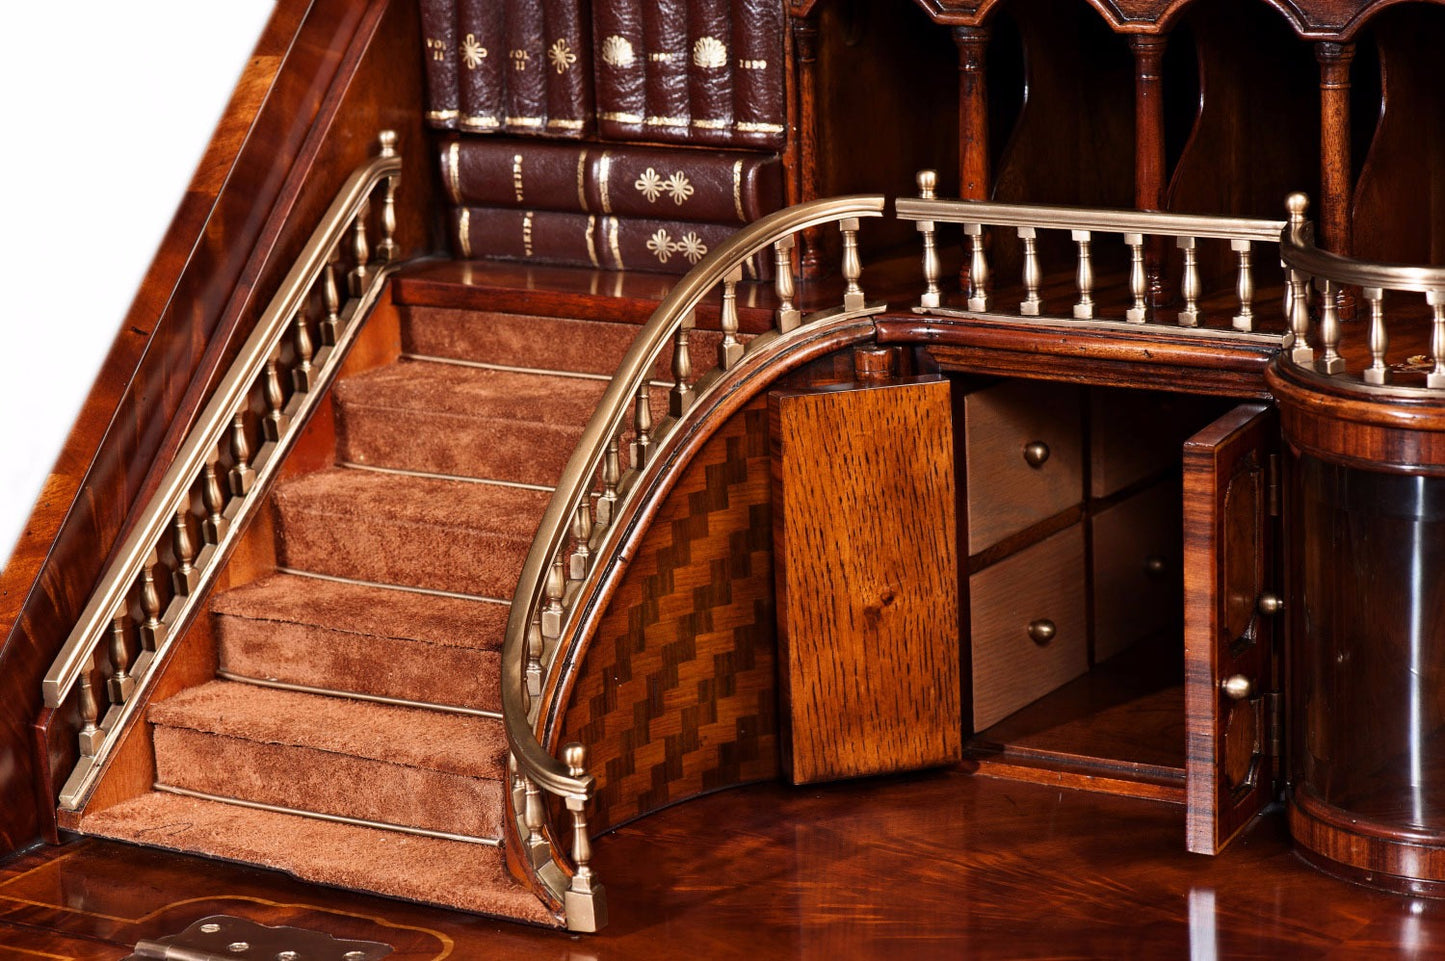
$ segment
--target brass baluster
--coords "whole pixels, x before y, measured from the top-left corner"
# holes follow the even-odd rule
[[[566,580],[562,558],[559,553],[549,568],[544,587],[546,602],[541,612],[540,621],[542,634],[547,647],[552,648],[560,636],[562,629],[565,611],[562,602],[564,596]]]
[[[584,494],[573,516],[571,531],[574,542],[574,549],[570,559],[570,578],[578,582],[586,577],[591,558],[591,552],[589,544],[592,529],[591,506],[590,496]]]
[[[1338,284],[1325,278],[1322,289],[1323,297],[1321,307],[1320,334],[1322,354],[1316,365],[1317,370],[1328,375],[1342,373],[1345,369],[1345,360],[1337,353],[1341,334],[1337,296],[1339,289]]]
[[[964,224],[964,232],[970,238],[971,252],[967,306],[970,311],[984,312],[988,310],[988,292],[990,284],[990,272],[985,249],[984,224]]]
[[[339,250],[334,248],[322,273],[322,287],[323,303],[326,315],[321,325],[322,343],[328,346],[336,346],[340,334],[339,326],[340,294],[338,277],[340,257]]]
[[[777,327],[780,333],[787,333],[797,328],[801,322],[801,313],[796,307],[793,301],[796,294],[792,262],[792,252],[795,246],[795,237],[789,233],[774,243],[775,265],[775,291],[780,303],[777,313]]]
[[[111,702],[118,705],[126,702],[135,689],[135,680],[128,672],[130,657],[127,643],[126,628],[130,618],[123,604],[117,611],[111,623],[109,650],[113,675],[109,678],[107,686]]]
[[[1144,248],[1144,235],[1139,233],[1129,233],[1124,235],[1125,242],[1130,248],[1130,290],[1133,302],[1132,306],[1126,310],[1126,323],[1141,324],[1147,322],[1148,312],[1147,299],[1146,295],[1148,290]]]
[[[1384,360],[1388,349],[1388,334],[1385,323],[1383,308],[1383,288],[1371,288],[1367,287],[1362,289],[1362,293],[1369,305],[1370,315],[1368,335],[1368,344],[1372,359],[1369,367],[1362,371],[1362,378],[1366,383],[1381,385],[1388,383],[1390,379],[1389,369]]]
[[[93,657],[80,674],[78,681],[79,688],[78,699],[81,727],[78,737],[80,754],[86,757],[96,757],[104,743],[104,732],[97,727],[99,717],[100,707],[93,685],[91,674],[94,669]]]
[[[1018,235],[1024,245],[1024,255],[1022,271],[1022,279],[1025,286],[1026,296],[1020,305],[1020,314],[1027,316],[1039,316],[1044,305],[1039,295],[1042,274],[1037,251],[1037,232],[1035,227],[1018,227]]]
[[[742,278],[741,268],[735,266],[724,279],[720,319],[722,338],[717,349],[718,366],[728,371],[743,355],[743,347],[737,338],[739,323],[736,301],[736,285]]]
[[[1313,364],[1314,352],[1309,345],[1309,319],[1308,276],[1301,271],[1290,269],[1289,274],[1289,305],[1290,313],[1289,318],[1292,336],[1291,360],[1298,365],[1305,366]]]
[[[348,276],[349,290],[351,297],[359,297],[364,290],[369,273],[370,249],[367,233],[366,220],[370,212],[370,199],[363,199],[358,206],[352,230],[352,250],[354,265]]]
[[[231,450],[235,462],[229,473],[229,481],[233,496],[243,496],[249,493],[254,483],[256,475],[254,470],[250,465],[251,452],[250,443],[246,434],[244,410],[236,413],[233,421],[231,433]]]
[[[651,442],[652,417],[650,402],[650,387],[645,380],[639,387],[636,397],[634,419],[635,437],[631,446],[631,459],[633,469],[640,471],[647,466]]]
[[[1427,304],[1433,308],[1433,322],[1431,342],[1431,348],[1434,364],[1432,371],[1427,374],[1426,385],[1430,388],[1445,388],[1445,290],[1431,290],[1426,293]]]
[[[200,582],[200,572],[194,565],[196,550],[189,527],[189,502],[184,502],[176,511],[173,522],[173,545],[177,566],[172,575],[172,581],[175,592],[180,595],[188,595],[195,591]]]
[[[675,417],[680,417],[689,409],[694,399],[694,394],[691,383],[692,372],[689,343],[690,330],[695,327],[695,318],[693,312],[689,312],[680,321],[674,339],[674,347],[672,361],[672,370],[674,377],[674,384],[669,395],[669,413]]]
[[[541,624],[540,611],[535,611],[529,625],[527,635],[527,658],[525,691],[530,698],[540,697],[542,685],[542,659],[545,647]],[[530,702],[528,708],[530,713]]]
[[[859,226],[859,218],[845,218],[838,221],[843,243],[842,260],[842,273],[845,280],[845,289],[843,303],[844,311],[854,311],[863,309],[865,305],[865,297],[859,283],[862,268],[857,241]]]
[[[564,895],[564,904],[569,927],[575,930],[594,931],[606,925],[607,916],[605,895],[602,887],[597,881],[590,864],[592,856],[586,813],[587,797],[578,795],[567,795],[565,804],[572,817],[572,858],[575,864],[575,871]],[[562,758],[573,778],[585,777],[586,747],[573,741],[564,747]]]
[[[602,473],[603,490],[596,508],[597,519],[604,527],[610,526],[614,519],[618,497],[618,486],[621,476],[620,449],[620,441],[615,435],[609,442],[603,462]]]
[[[153,553],[147,563],[143,566],[140,577],[140,595],[143,620],[140,633],[145,650],[152,653],[156,652],[165,641],[168,629],[166,624],[160,618],[161,610],[159,594],[154,579],[153,567],[158,561]]]
[[[296,362],[291,373],[293,388],[297,393],[309,393],[313,385],[313,367],[314,347],[309,328],[308,304],[303,301],[296,313],[294,321],[294,336],[293,341],[296,358]]]
[[[377,257],[382,262],[390,262],[398,256],[399,248],[394,239],[396,227],[395,196],[398,178],[394,175],[386,177],[386,182],[381,221],[382,227],[382,238],[377,247]],[[397,133],[392,130],[384,130],[379,133],[380,157],[395,157],[396,151]]]
[[[284,412],[284,398],[277,360],[274,357],[266,362],[263,378],[263,391],[266,407],[266,411],[263,418],[263,435],[267,441],[274,443],[279,442],[289,423],[289,418]]]
[[[218,472],[216,459],[214,455],[208,460],[203,470],[202,497],[207,516],[203,526],[203,533],[206,543],[217,546],[227,533],[228,522],[224,515],[225,499]]]
[[[1083,320],[1094,319],[1094,303],[1092,297],[1092,289],[1094,281],[1091,254],[1091,232],[1086,230],[1072,230],[1071,236],[1078,246],[1078,256],[1076,276],[1076,282],[1079,293],[1079,300],[1073,308],[1073,318]]]
[[[1197,326],[1199,321],[1198,299],[1202,291],[1201,279],[1197,260],[1196,239],[1192,237],[1177,237],[1177,246],[1183,251],[1184,261],[1181,285],[1181,294],[1184,299],[1184,306],[1178,314],[1178,325],[1190,327]]]
[[[1252,245],[1250,240],[1231,240],[1232,249],[1238,253],[1237,295],[1240,303],[1240,312],[1233,319],[1233,328],[1244,331],[1253,330],[1253,318],[1252,305],[1255,289],[1252,267]]]
[[[524,777],[525,789],[524,822],[528,830],[527,845],[535,865],[546,858],[546,843],[542,835],[545,818],[540,789],[531,778]]]

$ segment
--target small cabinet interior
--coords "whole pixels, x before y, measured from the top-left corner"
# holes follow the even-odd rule
[[[960,548],[964,623],[966,628],[964,722],[970,763],[998,773],[1136,795],[1184,800],[1186,753],[1185,718],[1182,449],[1186,440],[1234,407],[1232,401],[1163,392],[1090,387],[1034,381],[960,377],[955,383],[955,432],[960,479]]]

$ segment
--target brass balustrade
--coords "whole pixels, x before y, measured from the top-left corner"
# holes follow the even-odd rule
[[[170,647],[194,615],[205,588],[213,580],[311,410],[325,393],[361,323],[396,264],[394,197],[402,166],[393,131],[380,134],[380,154],[349,176],[193,426],[153,495],[104,572],[43,682],[44,703],[60,709],[74,696],[78,707],[80,759],[60,791],[60,807],[77,811],[86,801]],[[368,218],[374,216],[380,227],[374,253],[368,237]],[[324,314],[313,323],[310,304],[317,299]],[[372,214],[372,196],[380,196],[379,212]],[[168,576],[157,577],[157,568],[169,568]]]
[[[767,363],[823,331],[844,327],[883,310],[885,305],[866,303],[859,281],[861,270],[856,240],[860,217],[881,217],[886,200],[877,195],[822,200],[785,209],[751,224],[718,247],[677,283],[629,348],[567,464],[525,562],[513,600],[502,656],[502,707],[510,751],[511,800],[516,830],[527,859],[522,867],[562,905],[569,929],[590,932],[606,924],[605,894],[590,865],[586,809],[596,782],[585,770],[585,752],[579,744],[566,745],[559,760],[542,747],[558,706],[542,704],[547,684],[572,670],[580,653],[582,619],[594,609],[601,565],[616,563],[626,524],[620,522],[672,465],[667,456],[688,427],[689,415],[730,390],[743,369]],[[792,254],[798,232],[836,222],[842,234],[843,304],[806,315],[796,306]],[[774,329],[745,343],[739,336],[736,290],[744,260],[773,247],[778,304]],[[688,347],[698,305],[720,285],[720,340],[715,367],[694,378]],[[665,415],[653,423],[649,377],[667,344],[675,346]],[[551,830],[542,791],[562,797],[571,823],[560,830]],[[622,462],[622,437],[633,435],[625,471]],[[560,837],[572,836],[571,859],[563,852]]]

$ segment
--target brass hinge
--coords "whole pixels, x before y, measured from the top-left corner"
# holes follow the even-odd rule
[[[1269,757],[1277,759],[1281,756],[1283,736],[1283,719],[1282,715],[1283,699],[1280,693],[1273,692],[1264,694],[1264,709],[1266,716],[1267,738],[1267,753]]]
[[[1271,453],[1268,458],[1267,497],[1268,508],[1270,516],[1275,517],[1281,516],[1281,502],[1280,458],[1278,453]]]
[[[134,953],[123,961],[148,961],[153,958],[168,961],[235,961],[239,959],[277,959],[284,961],[376,961],[392,953],[393,947],[384,943],[367,941],[342,941],[322,932],[293,927],[270,927],[248,919],[219,915],[200,919],[179,934],[137,942]]]

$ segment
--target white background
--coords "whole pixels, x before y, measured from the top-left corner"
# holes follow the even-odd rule
[[[94,379],[273,6],[270,0],[169,0],[72,0],[64,3],[8,4],[0,31],[0,178],[5,188],[0,207],[0,445],[0,563],[7,559]]]

